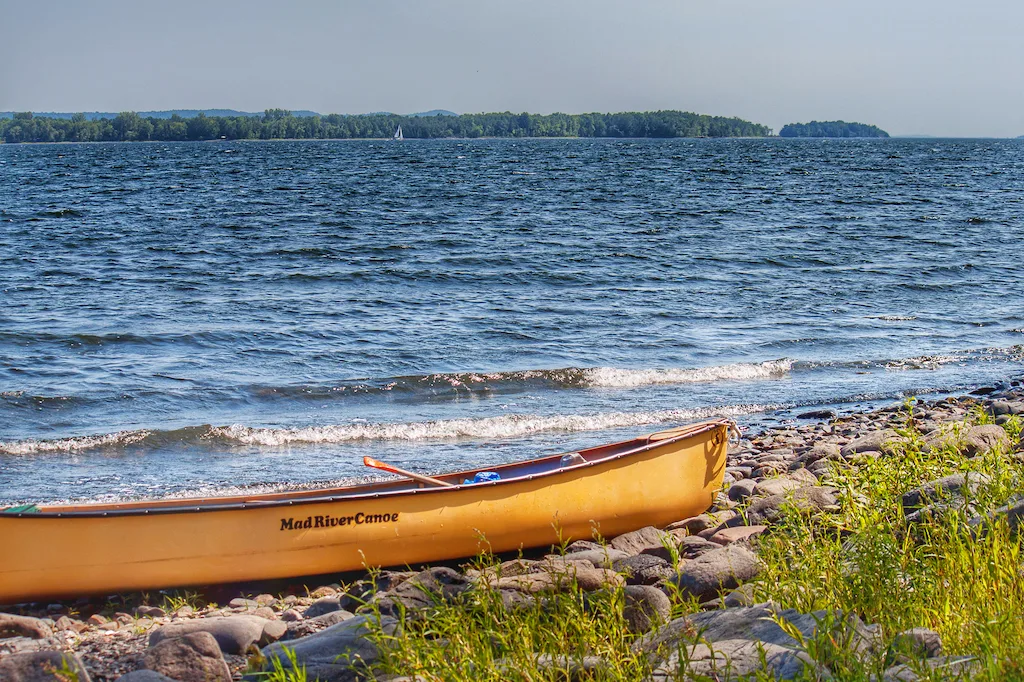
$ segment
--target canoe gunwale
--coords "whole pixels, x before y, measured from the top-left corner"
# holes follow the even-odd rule
[[[726,419],[718,419],[679,428],[679,434],[656,440],[649,436],[636,439],[638,446],[591,460],[545,471],[484,482],[429,488],[417,488],[359,493],[334,494],[323,496],[274,500],[254,500],[231,503],[216,502],[196,505],[186,504],[179,506],[126,508],[122,509],[59,511],[43,511],[7,513],[0,509],[0,519],[25,518],[38,519],[96,518],[130,516],[150,516],[172,514],[188,514],[333,503],[341,501],[389,498],[410,495],[425,495],[449,493],[469,488],[482,489],[557,476],[637,455],[701,435],[732,423]],[[533,460],[527,460],[500,465],[497,469],[561,458],[561,453]],[[461,477],[479,470],[467,470],[443,475]],[[593,450],[632,442],[631,441],[613,444],[597,446]]]

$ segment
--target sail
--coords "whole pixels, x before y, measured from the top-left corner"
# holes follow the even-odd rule
[[[394,134],[393,139],[397,140],[401,140],[404,139],[401,126],[400,124]]]

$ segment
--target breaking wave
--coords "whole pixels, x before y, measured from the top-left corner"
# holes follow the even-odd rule
[[[679,423],[721,416],[736,416],[778,409],[781,405],[750,404],[718,407],[635,412],[617,412],[582,415],[552,415],[510,414],[493,417],[398,423],[371,423],[367,422],[287,428],[254,427],[238,424],[223,426],[199,426],[171,431],[140,430],[54,440],[29,440],[0,443],[0,454],[21,455],[76,452],[101,449],[122,449],[132,445],[153,446],[174,441],[179,444],[197,443],[273,447],[286,445],[351,443],[356,442],[453,440],[469,439],[486,440],[518,438],[546,432],[574,433],[664,423]]]

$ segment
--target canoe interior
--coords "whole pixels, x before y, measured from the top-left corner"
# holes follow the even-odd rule
[[[32,513],[15,513],[10,516],[55,516],[59,517],[100,514],[110,516],[122,514],[190,512],[229,508],[283,505],[297,501],[336,500],[350,497],[387,495],[421,490],[429,487],[424,484],[409,480],[378,481],[333,488],[322,488],[284,492],[197,498],[150,499],[118,503],[91,503],[68,505],[40,505]],[[491,483],[476,483],[471,486],[496,485],[513,480],[550,474],[576,467],[585,467],[591,464],[646,449],[666,440],[695,435],[720,426],[721,422],[714,421],[680,427],[625,441],[575,451],[584,461],[571,467],[563,467],[560,461],[566,452],[531,460],[435,475],[434,477],[455,487],[464,488],[463,481],[472,478],[478,471],[493,471],[500,474],[502,480]],[[435,491],[452,490],[448,488],[430,488]]]

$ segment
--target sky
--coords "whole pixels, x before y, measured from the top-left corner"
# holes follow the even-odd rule
[[[226,108],[257,112],[267,108],[308,109],[324,113],[415,112],[438,108],[463,113],[494,111],[573,113],[673,109],[740,117],[779,129],[786,123],[839,119],[875,124],[893,134],[1002,137],[1024,135],[1024,38],[1024,3],[1008,0],[861,0],[855,3],[824,0],[503,0],[294,0],[176,0],[170,3],[133,0],[0,0],[0,111],[106,111]]]

